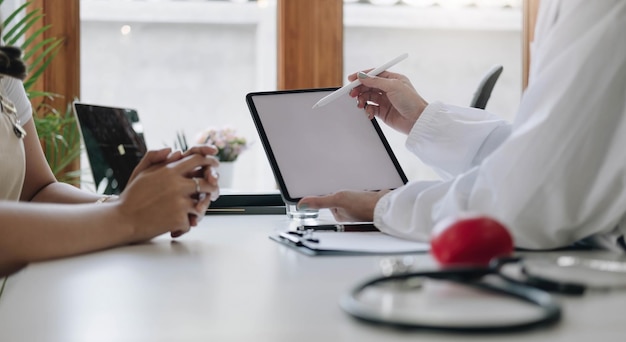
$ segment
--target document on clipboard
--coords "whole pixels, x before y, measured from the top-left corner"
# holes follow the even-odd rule
[[[332,231],[328,230],[316,231],[295,231],[291,230],[274,233],[270,235],[270,239],[282,244],[293,248],[306,255],[372,255],[427,253],[430,248],[429,243],[412,241],[399,238],[377,231]]]

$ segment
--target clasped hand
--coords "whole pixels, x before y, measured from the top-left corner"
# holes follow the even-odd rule
[[[148,152],[133,171],[126,188],[120,196],[120,200],[123,204],[121,208],[134,223],[138,241],[149,239],[155,236],[169,231],[172,237],[177,237],[189,231],[190,227],[196,226],[203,216],[211,201],[216,200],[219,195],[218,176],[216,169],[220,163],[214,156],[217,152],[216,147],[205,145],[193,147],[184,152],[178,151],[172,152],[169,148]]]

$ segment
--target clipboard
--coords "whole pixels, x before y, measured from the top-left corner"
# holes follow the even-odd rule
[[[294,231],[284,231],[271,234],[269,238],[274,241],[294,249],[301,253],[311,256],[323,255],[330,256],[381,255],[408,254],[426,253],[431,249],[429,243],[412,241],[398,238],[381,232],[335,232],[323,231],[308,233],[301,233]]]
[[[354,99],[346,95],[322,107],[312,109],[312,105],[338,88],[319,88],[282,91],[257,92],[247,94],[246,101],[281,194],[286,202],[295,203],[305,196],[327,195],[342,190],[374,191],[397,188],[405,184],[408,180],[375,118],[370,121],[364,112],[355,105]]]

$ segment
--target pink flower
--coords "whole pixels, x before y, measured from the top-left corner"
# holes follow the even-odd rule
[[[220,161],[233,161],[248,147],[246,138],[242,136],[238,136],[236,131],[234,128],[226,126],[221,129],[217,129],[213,127],[209,127],[198,134],[196,139],[197,143],[214,145],[218,150],[217,156]]]

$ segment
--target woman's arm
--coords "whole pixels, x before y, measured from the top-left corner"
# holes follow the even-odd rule
[[[24,183],[20,200],[25,201],[55,203],[88,203],[97,201],[102,196],[81,190],[68,184],[57,182],[46,160],[34,125],[34,121],[31,119],[24,125],[27,135],[24,139],[24,146],[26,158],[26,171]]]
[[[39,204],[6,201],[0,203],[0,250],[0,275],[6,274],[31,262],[78,254],[132,242],[135,234],[133,226],[123,216],[120,209],[120,203],[114,204],[91,205],[87,204],[79,205]]]
[[[216,158],[195,154],[170,163],[150,166],[138,174],[121,195],[118,201],[100,204],[63,204],[31,203],[0,201],[0,264],[0,275],[30,262],[74,255],[130,243],[144,241],[166,232],[185,231],[189,230],[191,216],[202,216],[210,198],[198,201],[193,198],[197,191],[196,182],[189,177],[196,174],[198,169],[209,170],[218,164]],[[217,179],[209,175],[199,180],[200,192],[207,193],[216,193],[218,188]]]

